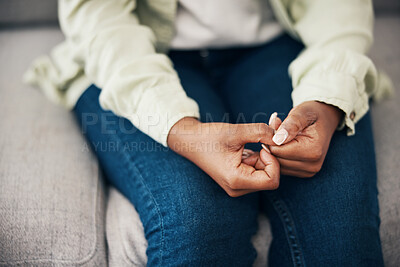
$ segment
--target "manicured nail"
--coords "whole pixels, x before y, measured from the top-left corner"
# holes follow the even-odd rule
[[[269,149],[265,144],[261,144],[262,147],[266,152],[271,153]]]
[[[282,128],[278,130],[275,134],[272,139],[276,145],[280,145],[284,143],[288,136],[288,131],[283,128]]]
[[[245,159],[249,157],[254,154],[254,151],[253,151],[249,149],[244,149],[242,153],[242,159]]]
[[[270,127],[273,122],[277,117],[277,112],[275,112],[271,114],[268,125],[269,125]]]

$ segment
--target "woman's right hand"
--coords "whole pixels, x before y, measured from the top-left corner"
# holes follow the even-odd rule
[[[272,138],[275,131],[265,123],[243,124],[213,123],[202,123],[194,118],[185,117],[179,121],[172,127],[168,136],[168,145],[172,150],[193,162],[210,176],[226,191],[229,196],[236,197],[252,192],[263,190],[270,190],[275,189],[279,186],[280,172],[279,164],[275,157],[265,150],[261,150],[259,155],[265,166],[261,171],[241,161],[245,143],[261,143],[272,145]]]

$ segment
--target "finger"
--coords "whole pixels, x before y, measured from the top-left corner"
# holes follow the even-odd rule
[[[234,139],[238,138],[241,145],[242,144],[243,145],[249,143],[256,143],[261,142],[270,145],[275,144],[272,140],[275,131],[265,123],[253,123],[249,124],[236,124],[235,127],[235,133],[232,135]]]
[[[280,146],[270,146],[269,148],[272,154],[277,157],[286,159],[290,160],[303,161],[320,161],[323,155],[322,147],[316,143],[313,139],[307,136],[298,136],[290,142],[284,145]]]
[[[297,136],[297,134],[310,125],[312,125],[317,119],[317,114],[306,107],[308,106],[297,106],[291,110],[286,119],[281,124],[273,137],[273,140],[276,145],[281,145],[290,142],[293,138]]]
[[[275,176],[279,176],[280,168],[279,162],[278,161],[275,156],[272,155],[269,149],[268,149],[263,145],[262,144],[263,148],[259,153],[259,157],[262,163],[265,167],[264,168],[265,172],[272,177]]]
[[[279,185],[280,172],[279,168],[279,164],[275,157],[263,150],[259,153],[265,166],[263,170],[257,170],[253,167],[243,163],[240,164],[237,169],[237,176],[231,181],[230,188],[235,189],[244,189],[265,190],[269,190],[276,189]]]
[[[261,155],[259,152],[258,155],[259,153],[256,164],[254,166],[256,170],[263,170],[265,171],[267,166],[261,159]]]
[[[257,170],[264,170],[264,169],[266,166],[262,161],[260,158],[260,153],[256,152],[255,151],[252,155],[244,159],[242,157],[242,163],[244,163],[250,166],[252,166]]]
[[[279,126],[280,126],[282,122],[280,118],[278,117],[277,116],[277,112],[275,112],[271,114],[269,121],[269,123],[268,123],[270,127],[271,127],[275,130],[277,130]]]
[[[259,154],[260,154],[259,158],[260,158],[262,162],[265,166],[264,169],[267,174],[271,177],[279,176],[280,168],[279,162],[277,161],[276,157],[271,154],[269,150],[262,149]]]
[[[300,161],[283,159],[284,158],[277,158],[278,161],[281,167],[281,169],[285,169],[295,171],[303,171],[311,173],[316,173],[320,171],[322,164],[319,162]]]
[[[315,174],[316,173],[312,173],[303,171],[296,171],[288,169],[282,168],[281,169],[281,174],[284,175],[296,177],[301,178],[310,178],[314,176]]]
[[[247,149],[243,149],[242,156],[242,160],[246,159],[252,156],[255,152],[253,150]]]
[[[251,193],[259,191],[260,190],[253,190],[243,189],[235,190],[228,188],[223,188],[228,195],[232,197],[238,197]]]
[[[246,157],[244,158],[242,155],[242,163],[244,163],[251,166],[255,166],[255,165],[257,161],[259,156],[258,157],[258,152],[257,154],[255,153],[251,153],[253,154],[249,155]]]
[[[250,166],[244,164],[240,166],[242,175],[238,180],[241,182],[244,189],[267,190],[273,190],[278,188],[279,186],[280,172],[278,163],[275,165],[268,165],[262,170],[257,170]]]
[[[279,166],[277,161],[273,166],[270,165],[265,167],[264,170],[257,170],[253,167],[246,164],[242,163],[238,166],[236,176],[229,180],[229,188],[234,190],[237,189],[260,190],[272,190],[278,188],[279,184]]]
[[[260,191],[256,189],[234,189],[230,186],[223,180],[215,180],[215,181],[229,196],[233,197],[237,197],[245,195],[250,193]]]
[[[238,197],[251,193],[259,191],[260,190],[248,189],[233,189],[229,187],[229,186],[225,184],[220,182],[221,181],[216,181],[219,185],[229,196],[234,197]]]

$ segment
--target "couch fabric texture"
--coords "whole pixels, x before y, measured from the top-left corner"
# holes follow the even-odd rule
[[[64,38],[56,23],[56,0],[0,0],[0,266],[121,266],[144,265],[146,261],[145,249],[147,244],[139,217],[133,206],[117,191],[104,184],[100,167],[81,134],[71,113],[50,103],[37,91],[22,84],[22,75],[31,61],[40,54],[48,53],[52,47]],[[386,266],[400,266],[400,139],[400,128],[397,121],[400,116],[400,96],[398,90],[394,97],[379,104],[373,102],[372,111],[377,157],[382,244]],[[370,55],[378,67],[384,69],[393,80],[396,90],[400,84],[400,30],[400,0],[377,0],[375,4],[377,15],[375,30],[375,43]],[[260,230],[252,240],[259,254],[255,266],[265,266],[268,247],[271,237],[267,217],[259,215]]]

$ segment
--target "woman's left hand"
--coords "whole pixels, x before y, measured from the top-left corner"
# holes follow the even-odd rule
[[[328,150],[331,138],[342,117],[342,111],[334,106],[315,101],[307,101],[293,108],[283,122],[275,115],[271,116],[270,125],[277,130],[273,138],[275,145],[269,147],[271,152],[277,159],[280,164],[281,170],[281,174],[305,178],[314,176],[321,168]]]

